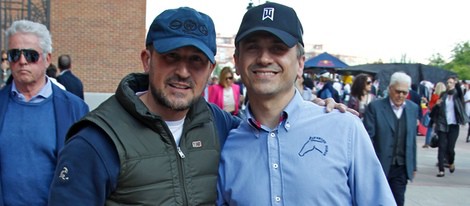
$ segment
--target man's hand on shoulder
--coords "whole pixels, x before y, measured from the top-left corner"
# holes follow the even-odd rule
[[[351,108],[348,108],[345,104],[334,102],[336,101],[332,98],[328,98],[324,100],[320,98],[316,98],[312,101],[316,104],[320,106],[325,106],[325,112],[329,113],[330,112],[334,109],[338,109],[339,111],[343,113],[345,112],[349,112],[357,116],[359,116],[359,113],[355,110]]]

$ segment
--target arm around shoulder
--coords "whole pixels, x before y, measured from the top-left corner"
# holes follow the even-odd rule
[[[59,155],[58,162],[50,190],[49,199],[49,205],[104,205],[107,197],[114,189],[116,186],[120,168],[118,156],[113,144],[99,129],[89,127],[82,130],[68,141]]]

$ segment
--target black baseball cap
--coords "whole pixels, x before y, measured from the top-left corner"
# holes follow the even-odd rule
[[[235,44],[238,44],[240,41],[254,32],[261,31],[266,31],[276,36],[284,42],[287,46],[292,47],[298,43],[304,45],[302,37],[303,33],[303,28],[300,21],[297,16],[296,12],[290,7],[277,3],[269,2],[252,8],[247,11],[244,16],[235,39]]]

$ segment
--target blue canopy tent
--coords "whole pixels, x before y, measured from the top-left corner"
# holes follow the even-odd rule
[[[337,68],[344,68],[348,67],[348,65],[336,57],[327,53],[328,52],[323,53],[311,58],[305,62],[304,67],[306,71],[312,71],[314,72],[324,70],[329,70],[329,71],[333,70]]]

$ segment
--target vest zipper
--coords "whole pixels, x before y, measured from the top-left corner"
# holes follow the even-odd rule
[[[178,163],[179,177],[182,195],[183,205],[188,205],[188,201],[189,202],[187,198],[188,198],[186,193],[187,191],[185,180],[185,174],[184,167],[183,163],[185,156],[180,147],[178,146],[176,146],[176,148],[177,152],[180,157],[181,158],[177,158]]]
[[[185,156],[180,147],[178,145],[177,150],[177,151],[181,158],[184,159],[185,157]]]

